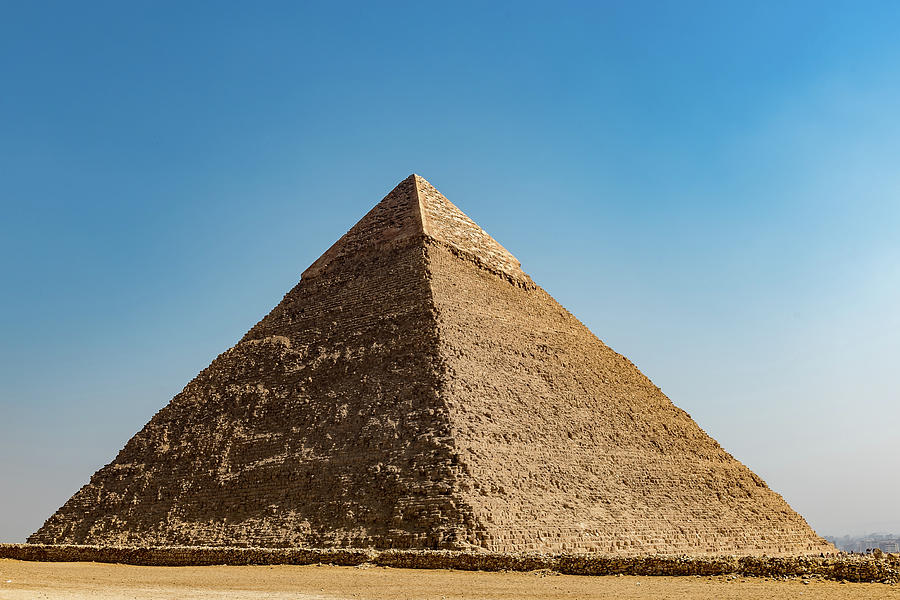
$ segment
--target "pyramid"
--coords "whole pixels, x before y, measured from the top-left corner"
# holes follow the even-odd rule
[[[405,179],[303,273],[300,282],[234,346],[220,355],[173,399],[28,540],[33,543],[60,544],[406,548],[552,552],[797,554],[832,550],[782,498],[702,430],[627,359],[611,350],[524,273],[518,260],[420,176]]]

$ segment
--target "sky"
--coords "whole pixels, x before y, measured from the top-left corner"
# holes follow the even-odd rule
[[[299,279],[301,272],[401,180],[414,172],[426,178],[521,260],[524,270],[611,347],[629,358],[727,450],[761,476],[824,536],[900,530],[900,394],[897,383],[900,331],[900,4],[895,2],[437,2],[0,2],[0,542],[23,541],[192,378],[269,311]]]

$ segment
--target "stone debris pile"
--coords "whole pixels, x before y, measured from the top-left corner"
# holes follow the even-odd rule
[[[793,557],[652,555],[636,556],[470,552],[437,550],[311,549],[292,548],[128,547],[0,544],[0,558],[21,560],[65,562],[83,561],[153,566],[241,565],[296,565],[325,564],[366,568],[374,566],[401,568],[450,569],[473,571],[517,571],[534,572],[541,576],[561,574],[593,576],[682,576],[735,578],[741,576],[809,580],[820,579],[854,582],[877,582],[894,584],[900,580],[900,559],[895,555],[879,559],[864,555],[842,553],[824,557],[814,556]]]

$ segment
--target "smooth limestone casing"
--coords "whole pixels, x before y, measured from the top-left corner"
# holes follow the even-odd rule
[[[612,351],[527,277],[514,257],[419,176],[408,177],[305,272],[299,284],[234,347],[221,355],[132,438],[112,463],[102,469],[28,540],[52,544],[360,547],[609,552],[631,554],[662,552],[709,553],[803,553],[833,550],[766,484],[722,449],[626,359]]]

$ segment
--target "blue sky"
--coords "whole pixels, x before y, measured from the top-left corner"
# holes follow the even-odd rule
[[[762,476],[824,535],[900,529],[900,407],[896,375],[900,344],[900,110],[900,4],[889,2],[678,2],[580,3],[375,3],[1,2],[0,7],[0,449],[0,541],[24,540],[196,374],[275,305],[309,264],[398,182],[414,171],[425,177],[518,257],[528,273],[617,351],[624,353],[727,449]]]

